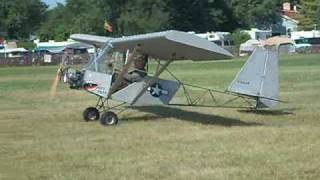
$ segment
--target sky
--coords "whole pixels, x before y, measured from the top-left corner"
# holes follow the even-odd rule
[[[50,8],[55,7],[57,2],[63,3],[66,1],[64,0],[41,0],[50,6]]]

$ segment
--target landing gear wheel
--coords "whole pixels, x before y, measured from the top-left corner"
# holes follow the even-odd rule
[[[118,120],[118,116],[115,113],[111,111],[106,111],[108,112],[103,113],[100,119],[100,123],[105,126],[110,126],[115,125],[117,124],[119,119]]]
[[[95,108],[94,107],[90,107],[86,109],[85,109],[83,113],[83,117],[85,121],[94,121],[99,119],[100,115],[99,111]]]

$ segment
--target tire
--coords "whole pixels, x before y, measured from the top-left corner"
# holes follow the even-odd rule
[[[90,107],[86,109],[85,109],[83,113],[83,119],[88,122],[89,121],[95,121],[99,119],[100,115],[99,111],[95,108],[94,107]]]
[[[112,111],[108,111],[108,112],[103,113],[100,119],[100,123],[105,126],[112,126],[117,124],[119,120],[117,115],[113,112]]]

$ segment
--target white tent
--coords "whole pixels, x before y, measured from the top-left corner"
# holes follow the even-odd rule
[[[249,40],[244,43],[240,45],[240,56],[245,56],[243,55],[251,54],[257,47],[262,46],[263,46],[263,41],[256,40],[252,39]]]

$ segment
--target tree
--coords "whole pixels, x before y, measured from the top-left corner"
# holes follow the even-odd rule
[[[231,0],[229,5],[230,5],[233,10],[235,18],[237,19],[239,25],[238,28],[245,28],[256,27],[262,29],[269,29],[272,25],[279,21],[280,21],[280,9],[282,2],[282,0]]]
[[[69,35],[69,27],[70,27],[66,21],[65,18],[67,15],[68,11],[67,11],[65,6],[61,4],[57,4],[57,7],[47,12],[47,17],[45,23],[43,23],[38,33],[39,36],[42,41],[55,40],[65,40]]]
[[[104,8],[101,6],[99,4],[96,0],[68,0],[66,6],[66,10],[70,15],[69,17],[65,17],[69,19],[68,24],[70,27],[69,33],[83,33],[98,34],[103,35],[104,29],[103,29],[105,17]]]
[[[146,0],[135,0],[129,2],[124,6],[117,22],[118,28],[118,32],[122,35],[128,35],[145,33],[158,31],[166,29],[167,24],[168,20],[168,13],[164,12],[165,4],[162,0],[156,0],[152,1]]]
[[[68,0],[66,5],[58,4],[55,8],[48,11],[48,16],[46,20],[42,25],[41,29],[38,33],[41,40],[47,40],[51,39],[59,41],[67,39],[71,34],[78,33],[94,34],[101,35],[105,35],[103,27],[105,16],[101,9],[97,4],[96,0]]]
[[[211,30],[227,30],[234,29],[235,22],[233,18],[233,14],[227,3],[225,1],[219,0],[167,0],[167,7],[169,14],[169,24],[171,28],[186,31],[205,32]]]
[[[237,30],[235,31],[231,34],[231,38],[236,46],[239,48],[242,43],[244,43],[250,39],[251,39],[250,35],[248,33],[240,31],[241,30]]]
[[[151,1],[147,0],[133,0],[135,1],[120,0],[116,1],[112,0],[67,0],[66,5],[59,4],[57,7],[48,12],[48,18],[41,28],[40,35],[42,40],[53,39],[59,40],[64,39],[73,33],[85,33],[110,36],[119,36],[137,34],[163,30],[167,23],[167,15],[163,11],[165,3],[160,0]],[[104,28],[104,23],[106,20],[113,25],[113,33],[106,32]]]
[[[41,22],[44,20],[47,7],[42,1],[38,0],[0,0],[1,7],[0,16],[0,24],[3,28],[1,30],[7,32],[10,38],[26,38],[40,27]]]
[[[305,30],[311,30],[315,28],[315,24],[316,25],[320,26],[320,0],[301,0],[300,13],[299,17],[298,15],[299,25],[300,29]]]
[[[60,4],[55,8],[48,11],[48,17],[39,32],[44,39],[64,39],[72,33],[85,33],[110,36],[123,36],[172,29],[187,31],[203,32],[212,31],[233,31],[238,28],[247,28],[251,27],[270,28],[273,23],[279,20],[279,14],[277,13],[280,8],[279,2],[283,0],[232,0],[228,1],[220,0],[155,0],[153,1],[147,0],[67,0],[65,5]],[[104,23],[106,20],[113,26],[113,33],[106,32],[104,28]]]

